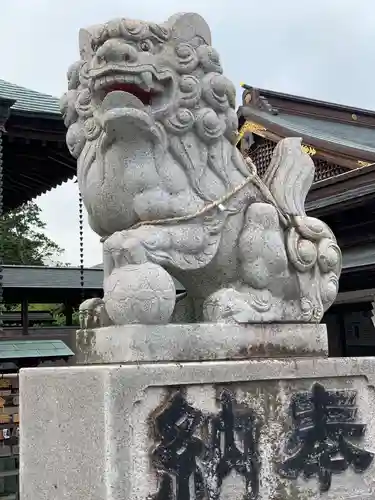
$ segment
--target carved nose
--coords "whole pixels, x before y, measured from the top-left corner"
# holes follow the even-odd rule
[[[131,62],[133,63],[137,61],[137,56],[138,54],[136,49],[120,40],[112,39],[113,40],[108,40],[98,49],[96,54],[99,59],[103,59],[107,62]]]

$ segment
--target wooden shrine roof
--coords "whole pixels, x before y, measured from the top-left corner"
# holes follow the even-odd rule
[[[50,303],[64,302],[67,297],[73,302],[82,302],[82,291],[84,293],[85,298],[102,295],[103,275],[102,269],[85,268],[83,272],[84,290],[81,289],[81,269],[78,267],[58,267],[36,266],[8,265],[3,265],[3,290],[5,302],[14,303],[20,302],[24,297],[28,297],[31,302]]]
[[[66,130],[59,109],[59,100],[55,97],[34,91],[0,80],[0,132],[2,130],[4,207],[5,211],[15,208],[25,202],[29,201],[74,177],[76,173],[76,163],[69,153],[65,141]]]
[[[0,79],[0,99],[7,99],[15,101],[11,108],[13,110],[46,114],[50,114],[60,116],[59,100],[55,97],[25,88]]]
[[[375,115],[374,111],[321,101],[306,98],[243,85],[244,90],[242,99],[243,103],[238,112],[240,126],[247,120],[253,133],[259,134],[274,140],[278,140],[284,137],[297,136],[302,137],[303,144],[310,148],[317,157],[351,169],[375,163]]]

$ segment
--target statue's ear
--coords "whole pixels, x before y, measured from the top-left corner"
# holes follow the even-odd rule
[[[186,42],[192,44],[193,46],[206,45],[211,45],[211,34],[210,29],[207,23],[200,15],[193,13],[178,13],[168,19],[167,24],[171,32],[171,38],[177,43]]]
[[[92,32],[92,28],[88,28],[90,29],[80,29],[79,34],[79,47],[81,58],[84,60],[89,60],[93,57],[94,53],[92,45],[92,39],[93,37]]]

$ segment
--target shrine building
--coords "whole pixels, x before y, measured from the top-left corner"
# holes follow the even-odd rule
[[[307,199],[306,210],[308,215],[315,216],[327,223],[333,231],[343,254],[343,269],[339,284],[339,293],[335,303],[326,314],[324,320],[327,324],[331,356],[348,356],[375,355],[375,335],[373,305],[375,301],[375,112],[276,92],[243,85],[242,106],[238,109],[239,127],[239,148],[244,156],[250,156],[257,167],[259,177],[263,175],[271,159],[274,147],[279,140],[286,137],[301,137],[303,150],[311,156],[316,168],[314,182]]]
[[[61,116],[58,99],[54,97],[34,91],[0,80],[0,152],[0,215],[9,211],[76,177],[76,160],[71,157],[65,142],[66,129]],[[83,299],[100,295],[102,287],[102,274],[101,270],[84,268],[82,239],[80,266],[67,268],[4,265],[1,269],[1,288],[0,299],[6,304],[21,304],[21,312],[3,312],[1,338],[16,340],[32,339],[37,340],[60,340],[66,342],[69,347],[74,347],[73,335],[77,327],[72,325],[72,311],[77,308]],[[66,315],[66,327],[53,326],[51,315],[44,311],[29,311],[29,303],[63,303]],[[80,220],[80,231],[82,231],[82,209],[77,198],[77,216]],[[77,231],[77,240],[83,235]]]
[[[261,177],[271,158],[273,149],[278,140],[290,136],[301,137],[304,150],[310,155],[316,166],[315,180],[307,200],[307,213],[321,218],[333,229],[343,253],[343,267],[338,298],[325,317],[329,332],[330,354],[334,356],[351,356],[371,353],[375,354],[375,330],[372,319],[372,304],[375,294],[375,124],[375,112],[259,89],[244,85],[242,104],[238,110],[240,137],[238,146],[244,155],[251,155]],[[57,98],[26,89],[0,80],[0,122],[3,152],[2,166],[0,166],[0,200],[2,193],[3,205],[0,210],[6,212],[73,178],[76,173],[76,163],[69,153],[65,143],[66,130],[60,112]],[[20,266],[3,266],[2,277],[4,302],[18,302],[23,305],[18,326],[9,327],[4,323],[3,334],[9,339],[31,334],[34,338],[64,338],[70,347],[74,347],[69,338],[76,327],[71,324],[71,310],[77,307],[82,299],[102,295],[102,270],[99,266],[87,269],[81,261],[81,267],[63,268]],[[38,324],[35,312],[28,312],[27,303],[63,302],[66,306],[67,324],[64,328],[48,325],[47,318],[42,328]]]

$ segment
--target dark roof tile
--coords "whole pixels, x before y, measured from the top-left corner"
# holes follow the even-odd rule
[[[316,119],[305,116],[301,116],[280,112],[277,114],[272,114],[266,111],[257,109],[252,107],[243,106],[241,110],[245,119],[254,120],[258,118],[262,121],[266,121],[271,124],[277,125],[289,130],[289,135],[292,135],[304,138],[309,137],[332,144],[343,146],[362,152],[375,153],[375,128],[348,124],[332,121],[325,119]]]
[[[43,113],[56,115],[60,115],[59,100],[58,98],[32,90],[13,84],[4,80],[0,79],[0,99],[11,99],[16,101],[14,105],[10,108],[15,110],[38,113]]]

